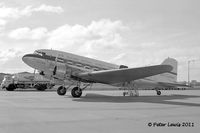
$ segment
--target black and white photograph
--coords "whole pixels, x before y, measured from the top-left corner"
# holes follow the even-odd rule
[[[122,133],[199,133],[200,129],[200,0],[0,0],[0,133]]]

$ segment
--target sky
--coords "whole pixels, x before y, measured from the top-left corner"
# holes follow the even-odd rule
[[[200,1],[198,0],[111,0],[26,0],[0,0],[0,72],[11,73],[15,73],[25,71],[33,72],[33,69],[22,62],[22,56],[28,53],[32,53],[37,49],[52,49],[59,50],[93,58],[120,65],[122,64],[131,67],[138,67],[159,64],[167,57],[175,58],[179,63],[178,70],[178,81],[187,81],[188,75],[188,60],[195,60],[190,63],[190,79],[200,81]]]

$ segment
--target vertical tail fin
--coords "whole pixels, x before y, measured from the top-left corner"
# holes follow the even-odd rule
[[[162,76],[164,81],[167,82],[176,82],[177,80],[177,70],[178,64],[177,60],[176,60],[172,58],[168,58],[166,59],[160,64],[165,65],[171,65],[173,68],[171,72],[161,74],[161,76]]]

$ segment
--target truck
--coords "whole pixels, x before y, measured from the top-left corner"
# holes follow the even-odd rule
[[[11,75],[5,75],[3,80],[1,84],[2,89],[6,89],[8,91],[13,91],[18,88],[24,89],[31,88],[35,88],[40,91],[43,91],[47,89],[51,89],[55,84],[52,82],[50,81],[52,80],[47,79],[41,75],[37,73],[35,75],[34,73],[22,72],[23,73],[19,73]]]

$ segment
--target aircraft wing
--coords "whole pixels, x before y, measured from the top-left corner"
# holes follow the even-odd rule
[[[92,82],[96,82],[108,84],[112,84],[116,83],[127,82],[143,78],[159,74],[167,72],[169,72],[173,69],[172,66],[168,65],[157,65],[153,66],[144,67],[136,68],[130,68],[116,69],[108,70],[98,71],[83,73],[78,74],[77,76],[78,78]]]

